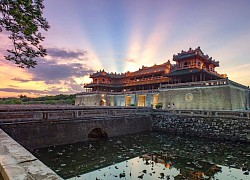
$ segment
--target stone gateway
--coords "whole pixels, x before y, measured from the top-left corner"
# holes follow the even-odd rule
[[[172,64],[168,61],[162,64],[149,67],[142,66],[138,71],[119,74],[115,73],[108,73],[103,70],[90,75],[93,80],[93,82],[86,84],[83,92],[76,95],[75,105],[84,106],[127,106],[158,107],[165,109],[213,110],[246,110],[250,109],[250,91],[248,87],[232,81],[228,79],[226,74],[220,74],[215,71],[215,68],[219,66],[219,62],[204,54],[199,47],[193,50],[191,48],[187,51],[183,51],[172,57],[176,64]]]

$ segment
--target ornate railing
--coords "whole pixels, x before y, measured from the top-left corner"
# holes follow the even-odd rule
[[[161,87],[162,89],[167,88],[175,88],[190,87],[194,86],[195,87],[212,86],[215,86],[228,85],[229,83],[228,79],[220,79],[218,80],[203,81],[193,82],[182,83],[172,84],[165,84],[161,85]]]
[[[159,92],[159,89],[153,89],[149,90],[144,90],[134,91],[130,91],[114,92],[98,91],[93,91],[83,92],[76,94],[76,97],[83,95],[92,94],[101,94],[116,95],[131,94],[138,94],[151,93],[155,93]]]
[[[4,123],[4,124],[8,123],[25,122],[45,120],[72,120],[91,117],[110,116],[123,116],[135,114],[149,114],[153,109],[146,107],[97,107],[69,106],[61,106],[35,105],[31,106],[27,105],[27,106],[23,105],[15,106],[8,106],[0,105],[0,125]]]
[[[93,82],[93,81],[90,83],[85,83],[84,86],[85,87],[93,86],[98,85],[104,85],[110,87],[122,87],[138,85],[142,85],[156,83],[160,83],[165,82],[170,78],[162,76],[156,76],[158,77],[153,77],[138,79],[131,80],[127,80],[126,82],[115,84],[116,83],[106,82]]]

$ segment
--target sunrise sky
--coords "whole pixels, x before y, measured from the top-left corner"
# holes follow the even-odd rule
[[[44,16],[49,22],[51,27],[48,32],[42,32],[46,38],[43,44],[48,52],[48,56],[44,58],[37,58],[38,64],[35,69],[19,69],[14,64],[3,59],[7,49],[12,47],[8,37],[8,33],[4,32],[0,33],[0,97],[16,97],[21,94],[31,97],[51,94],[70,93],[77,93],[83,91],[83,84],[89,82],[89,74],[101,69],[111,72],[122,72],[138,70],[142,65],[149,66],[163,63],[169,60],[173,63],[172,56],[183,50],[200,46],[204,53],[212,56],[215,60],[220,61],[220,67],[216,70],[220,73],[226,73],[230,79],[248,86],[250,85],[250,0],[211,0],[207,1],[193,0],[45,0]]]

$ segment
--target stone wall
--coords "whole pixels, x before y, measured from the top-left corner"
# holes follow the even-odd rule
[[[115,96],[113,95],[109,95],[109,100],[110,106],[116,106],[115,100]]]
[[[147,94],[146,95],[146,106],[149,107],[153,107],[153,97],[155,93],[149,93]]]
[[[91,94],[87,94],[77,95],[76,100],[76,105],[87,106],[99,106],[101,99],[105,99],[106,103],[105,106],[126,106],[126,96],[131,96],[131,104],[138,105],[139,97],[141,95],[146,95],[145,103],[142,103],[147,107],[152,107],[153,103],[154,95],[159,94],[158,104],[159,103],[163,104],[163,109],[171,109],[204,110],[245,110],[250,109],[250,90],[244,87],[228,84],[220,84],[222,85],[211,86],[207,85],[197,87],[197,86],[174,87],[168,86],[168,88],[164,88],[152,91],[145,91],[129,92],[115,93]]]
[[[232,109],[236,110],[239,109],[248,109],[249,105],[248,107],[248,96],[247,98],[248,92],[246,90],[239,88],[231,86],[230,87],[230,95],[231,99]]]
[[[191,110],[154,110],[149,108],[129,107],[90,107],[68,106],[0,106],[0,126],[6,133],[0,131],[0,167],[0,171],[5,177],[12,172],[7,169],[13,167],[14,163],[21,161],[24,167],[17,167],[18,173],[23,175],[26,178],[27,173],[36,175],[40,173],[39,177],[47,177],[41,179],[59,179],[52,171],[45,169],[41,169],[42,164],[37,159],[29,155],[24,158],[24,151],[19,144],[29,149],[39,148],[57,145],[84,141],[88,140],[88,135],[94,128],[101,128],[107,133],[108,137],[112,137],[132,133],[151,130],[160,131],[167,133],[174,134],[193,136],[234,141],[250,142],[250,111],[221,111]],[[234,89],[228,93],[237,93],[238,89]],[[10,155],[20,159],[17,160],[9,158]],[[8,136],[7,133],[18,142],[17,143]],[[239,100],[237,106],[244,100]],[[48,174],[43,174],[44,170]],[[7,145],[11,145],[10,149]],[[36,168],[28,168],[32,166]],[[37,169],[40,171],[32,171]]]
[[[23,147],[15,141],[3,131],[0,128],[0,143],[1,141],[0,148],[0,175],[2,174],[3,178],[6,180],[25,180],[38,179],[55,180],[59,180],[63,179],[61,178],[54,172],[50,169]]]
[[[7,123],[0,125],[3,130],[18,142],[25,147],[29,149],[45,147],[62,144],[67,144],[76,142],[80,142],[88,140],[88,135],[92,129],[99,128],[103,129],[107,133],[108,137],[117,136],[132,133],[144,131],[151,130],[151,119],[150,115],[136,114],[137,113],[129,115],[103,116],[99,116],[95,114],[96,117],[84,117],[75,119],[63,120],[57,120],[35,121],[23,122]]]
[[[153,129],[168,132],[194,135],[202,137],[211,137],[216,139],[220,138],[234,140],[248,141],[250,138],[250,111],[217,111],[195,110],[155,110],[151,108],[139,107],[94,107],[72,106],[12,106],[8,108],[0,106],[0,127],[23,146],[31,149],[36,148],[62,144],[84,141],[88,139],[88,135],[93,128],[102,128],[107,134],[110,137],[143,131],[150,130],[153,122]]]
[[[75,105],[86,106],[100,106],[100,103],[103,98],[106,102],[105,106],[128,106],[132,104],[134,105],[138,105],[138,100],[139,95],[146,95],[145,106],[146,107],[152,107],[153,103],[153,96],[159,93],[138,92],[128,93],[124,92],[121,94],[116,94],[108,93],[102,92],[104,93],[90,94],[76,95]],[[126,104],[126,97],[129,96],[131,97],[131,101],[129,105]]]
[[[102,100],[101,94],[88,94],[83,97],[85,98],[80,97],[76,97],[75,104],[75,105],[88,106],[100,106],[101,98]]]
[[[125,95],[115,95],[115,106],[125,106]]]
[[[154,113],[152,116],[153,121],[152,125],[152,129],[156,131],[160,131],[172,134],[176,134],[192,136],[202,137],[214,139],[224,139],[232,141],[237,141],[250,142],[250,121],[249,117],[233,117],[213,116],[205,115],[207,116],[201,115],[181,115],[166,113]]]
[[[181,88],[169,89],[164,89],[160,90],[159,102],[163,104],[163,109],[168,109],[170,104],[170,109],[186,109],[193,110],[191,109],[210,110],[238,110],[240,109],[245,110],[248,108],[247,103],[248,99],[246,90],[236,87],[229,85],[225,85],[221,86],[217,86],[199,87]]]

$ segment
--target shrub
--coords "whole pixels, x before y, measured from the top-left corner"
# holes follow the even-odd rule
[[[163,106],[162,103],[157,103],[159,104],[156,104],[155,108],[156,106],[156,109],[162,109]]]

